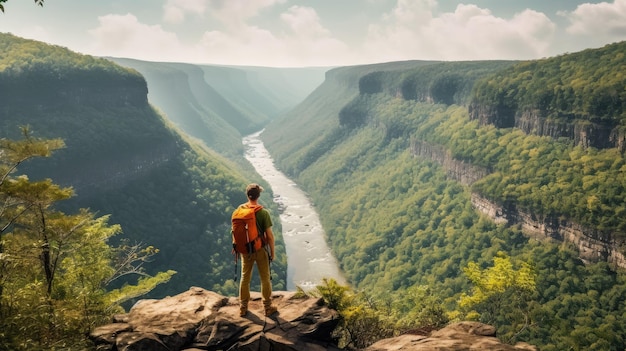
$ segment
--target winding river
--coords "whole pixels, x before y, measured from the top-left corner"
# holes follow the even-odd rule
[[[306,291],[316,286],[325,278],[332,278],[345,285],[345,279],[325,240],[325,233],[322,227],[317,213],[308,197],[297,185],[281,172],[276,169],[272,158],[260,139],[261,131],[244,137],[242,141],[245,149],[245,158],[250,162],[265,181],[270,184],[274,194],[274,200],[282,210],[280,214],[280,218],[282,225],[282,235],[286,246],[288,270],[287,275],[287,289],[293,291],[298,286]]]

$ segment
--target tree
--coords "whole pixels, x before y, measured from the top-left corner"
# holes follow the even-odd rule
[[[459,302],[461,309],[465,311],[465,319],[477,319],[485,323],[495,325],[501,332],[501,337],[508,342],[514,341],[516,335],[522,332],[531,325],[530,306],[536,294],[536,274],[528,263],[522,263],[520,268],[515,269],[510,257],[500,251],[493,260],[494,266],[481,270],[476,262],[471,262],[462,270],[474,286],[471,296],[463,293]],[[511,326],[506,328],[499,328],[502,325]]]
[[[4,12],[4,5],[2,5],[8,1],[9,0],[0,0],[0,11]],[[34,0],[35,4],[40,5],[38,6],[43,6],[44,0]]]
[[[445,326],[449,321],[447,314],[440,297],[433,293],[432,289],[425,285],[409,287],[401,294],[401,298],[392,302],[394,305],[395,318],[397,321],[397,327],[403,330],[420,328],[431,329],[438,329]]]
[[[61,188],[49,179],[33,182],[25,175],[14,175],[19,165],[33,157],[48,157],[53,151],[63,147],[64,143],[60,139],[43,140],[32,137],[27,127],[22,128],[23,140],[15,141],[0,139],[0,317],[0,351],[5,347],[14,350],[68,348],[83,346],[86,341],[84,335],[95,326],[106,321],[112,312],[121,310],[120,303],[150,291],[159,284],[168,281],[175,272],[171,271],[160,273],[152,277],[146,275],[141,266],[148,258],[158,252],[155,248],[134,244],[112,248],[107,243],[109,238],[121,232],[120,225],[108,225],[108,216],[97,217],[85,209],[80,209],[77,214],[69,215],[56,210],[54,206],[57,202],[72,197],[72,188]],[[137,283],[117,290],[107,291],[107,284],[119,277],[130,273],[137,274],[142,277]]]
[[[59,200],[70,196],[67,191],[63,192],[57,187],[52,187],[49,181],[30,183],[25,176],[14,178],[10,177],[20,164],[34,157],[48,157],[53,151],[64,147],[64,141],[57,139],[42,141],[31,137],[28,127],[23,127],[22,132],[24,140],[20,142],[0,139],[0,256],[0,298],[2,297],[4,272],[7,265],[4,252],[3,235],[15,228],[16,224],[37,202],[37,195],[43,193],[44,188],[48,188],[48,197],[55,197]]]
[[[393,335],[393,324],[388,319],[389,313],[385,314],[381,312],[373,301],[369,299],[363,294],[355,294],[349,286],[340,285],[336,280],[324,278],[321,285],[316,286],[315,290],[310,293],[311,295],[323,298],[330,308],[336,310],[341,317],[341,322],[335,333],[339,341],[339,345],[343,347],[353,346],[359,349],[364,348],[381,339]]]

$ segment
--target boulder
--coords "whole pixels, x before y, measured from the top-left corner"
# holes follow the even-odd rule
[[[339,350],[333,331],[338,326],[340,318],[337,312],[328,308],[321,298],[301,296],[295,292],[274,292],[271,298],[280,311],[269,318],[264,315],[261,294],[252,291],[248,314],[244,317],[239,317],[239,302],[237,298],[224,296],[198,287],[192,287],[187,291],[175,296],[159,299],[141,300],[130,309],[129,313],[114,315],[112,323],[95,328],[89,335],[99,351],[158,351],[243,350],[308,351]],[[398,337],[381,340],[363,351],[456,350],[498,350],[502,351],[537,350],[534,346],[522,343],[513,346],[501,343],[496,337],[495,327],[476,322],[459,322],[435,331],[418,329]]]
[[[428,335],[423,335],[405,334],[397,337],[380,340],[363,351],[430,351],[435,350],[458,351],[488,350],[493,351],[536,351],[537,347],[524,343],[519,343],[515,345],[510,345],[502,343],[496,336],[496,330],[492,326],[477,322],[458,322],[447,326]]]
[[[337,312],[326,307],[322,299],[309,297],[300,297],[294,292],[275,292],[271,298],[279,310],[278,314],[265,318],[260,293],[252,292],[248,315],[240,318],[237,298],[228,298],[196,286],[178,295],[161,299],[141,300],[126,314],[114,316],[113,323],[95,328],[90,334],[90,338],[94,343],[97,350],[126,351],[153,350],[270,350],[284,351],[303,350],[338,350],[336,340],[330,335],[340,321]]]

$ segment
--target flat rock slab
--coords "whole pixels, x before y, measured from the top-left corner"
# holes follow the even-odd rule
[[[337,341],[332,334],[341,319],[337,312],[328,308],[321,298],[302,297],[295,292],[275,292],[271,298],[280,312],[270,317],[265,317],[261,296],[257,291],[252,293],[247,316],[239,317],[239,302],[237,298],[224,296],[201,288],[193,287],[178,295],[157,300],[140,300],[128,313],[115,315],[112,323],[95,328],[89,335],[99,351],[168,351],[233,350],[254,351],[263,350],[286,351],[338,351]],[[363,351],[401,351],[442,350],[451,351],[459,350],[537,351],[536,347],[523,343],[512,345],[504,344],[497,339],[495,327],[476,322],[459,322],[423,335],[405,334],[393,338],[380,340]]]
[[[244,317],[239,317],[239,302],[237,298],[229,298],[201,288],[194,287],[178,295],[161,299],[141,300],[126,314],[114,316],[113,323],[95,328],[89,335],[98,350],[124,351],[139,350],[165,350],[169,351],[182,350],[271,350],[337,350],[336,341],[332,337],[332,332],[339,323],[339,317],[336,311],[327,308],[322,299],[309,297],[298,297],[295,292],[275,292],[272,297],[273,303],[280,309],[278,313],[270,317],[264,316],[261,295],[257,292],[252,292],[248,314]]]
[[[432,332],[429,336],[423,335],[413,335],[407,334],[392,338],[381,340],[367,348],[363,351],[431,351],[435,350],[456,351],[477,351],[481,350],[498,351],[536,351],[537,347],[524,343],[519,343],[515,345],[510,345],[502,343],[496,336],[496,330],[492,326],[477,322],[459,322],[447,326],[439,330]]]

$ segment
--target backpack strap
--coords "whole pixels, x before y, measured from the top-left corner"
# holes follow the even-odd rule
[[[263,240],[263,244],[265,244],[265,228],[262,228],[260,224],[259,218],[257,215],[258,211],[259,212],[263,209],[263,205],[258,205],[254,207],[254,211],[255,219],[257,230],[258,237],[259,237]],[[242,205],[250,208],[247,204]]]
[[[272,280],[271,268],[272,262],[271,254],[271,250],[268,243],[266,237],[267,239],[265,228],[262,228],[261,224],[259,221],[259,219],[257,215],[256,217],[256,213],[260,211],[260,208],[259,210],[255,212],[255,217],[258,233],[258,237],[260,237],[262,241],[262,248],[266,253],[268,258],[269,264],[269,272],[270,280]]]

